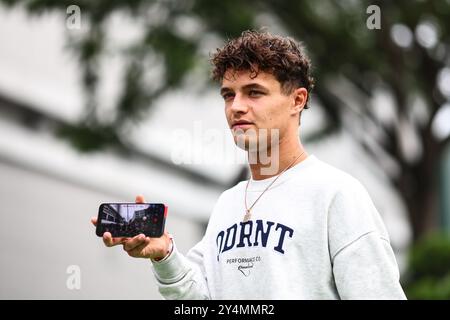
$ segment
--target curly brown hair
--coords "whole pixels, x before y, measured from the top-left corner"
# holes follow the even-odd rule
[[[307,89],[308,93],[308,101],[311,92],[314,86],[314,80],[311,74],[311,64],[310,60],[305,53],[303,45],[288,37],[278,36],[265,32],[246,30],[237,38],[229,40],[222,48],[218,48],[216,52],[212,55],[211,61],[213,65],[212,78],[217,81],[222,81],[225,75],[226,71],[230,69],[236,71],[250,70],[251,78],[255,78],[258,74],[259,70],[273,74],[276,79],[280,82],[283,94],[290,94],[296,88],[303,87]],[[306,102],[304,109],[309,108]]]

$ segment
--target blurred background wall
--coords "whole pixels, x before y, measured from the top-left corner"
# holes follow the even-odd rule
[[[309,109],[303,112],[300,133],[309,153],[355,176],[366,186],[388,229],[407,292],[410,298],[450,298],[450,251],[447,240],[450,227],[450,74],[449,1],[401,1],[394,3],[343,1],[231,1],[221,2],[201,0],[181,1],[0,1],[0,249],[3,257],[0,263],[0,299],[109,299],[160,299],[148,261],[128,258],[121,248],[106,249],[88,221],[102,202],[133,202],[136,194],[143,194],[148,202],[163,202],[169,205],[168,230],[175,235],[178,247],[184,253],[200,240],[213,206],[219,194],[249,176],[244,153],[235,148],[223,112],[223,104],[216,85],[209,82],[208,56],[227,39],[247,29],[265,27],[267,31],[291,36],[303,41],[313,61],[316,86]],[[69,266],[78,266],[81,273],[81,288],[72,290],[67,285]]]

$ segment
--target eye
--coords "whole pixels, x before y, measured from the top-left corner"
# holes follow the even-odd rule
[[[234,97],[234,94],[230,92],[228,93],[226,93],[222,95],[222,96],[225,101],[229,100]]]
[[[249,96],[254,97],[258,96],[263,95],[263,92],[255,90],[250,90],[249,92]]]

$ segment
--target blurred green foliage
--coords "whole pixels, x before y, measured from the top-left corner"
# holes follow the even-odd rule
[[[411,249],[409,259],[409,268],[405,276],[406,280],[404,287],[408,299],[445,299],[450,300],[450,233],[434,233],[424,237],[415,244]]]

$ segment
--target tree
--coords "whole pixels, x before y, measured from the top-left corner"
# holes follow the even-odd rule
[[[94,150],[110,144],[124,144],[127,138],[122,129],[128,121],[133,121],[151,108],[153,101],[163,93],[180,86],[187,75],[195,69],[207,73],[201,48],[208,34],[223,39],[239,35],[243,30],[258,28],[263,25],[276,26],[295,38],[304,41],[315,65],[315,76],[318,81],[313,95],[327,112],[328,126],[321,134],[329,134],[339,129],[350,130],[363,146],[391,175],[392,181],[400,192],[408,208],[415,239],[437,226],[437,171],[444,146],[449,142],[449,137],[437,137],[433,134],[432,123],[440,108],[448,99],[438,79],[447,71],[450,39],[449,35],[450,7],[446,0],[385,2],[377,1],[310,1],[288,0],[247,1],[229,0],[225,1],[191,0],[127,0],[68,1],[54,0],[0,0],[7,5],[22,4],[34,15],[47,10],[56,10],[65,13],[68,5],[79,5],[84,18],[88,21],[88,31],[80,38],[68,37],[69,43],[81,62],[84,88],[87,94],[86,116],[81,123],[62,126],[60,133],[69,138],[82,150]],[[104,123],[96,115],[97,102],[95,96],[99,79],[98,64],[108,47],[107,20],[116,12],[126,13],[141,23],[144,30],[144,36],[121,52],[127,63],[123,89],[116,106],[117,113],[114,120]],[[373,108],[372,100],[380,89],[391,93],[394,103],[390,117]],[[160,84],[151,86],[146,80],[146,74],[156,62],[165,67]],[[370,4],[380,7],[380,29],[369,29],[366,23],[373,11],[366,11]],[[350,112],[358,126],[347,126],[344,119]],[[355,110],[350,102],[349,91],[357,98]],[[192,33],[178,26],[194,25]],[[407,141],[415,142],[415,149],[406,145]]]

